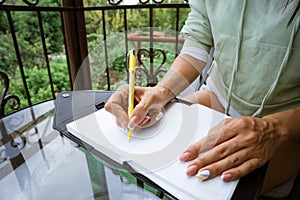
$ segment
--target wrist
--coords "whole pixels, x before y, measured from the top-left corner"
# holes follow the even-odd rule
[[[163,98],[165,102],[166,103],[167,103],[172,100],[172,99],[176,97],[176,93],[175,95],[172,90],[164,85],[165,84],[159,83],[154,87],[157,89],[157,90],[159,94],[159,96]]]
[[[296,107],[296,108],[291,109],[269,115],[264,117],[265,119],[278,120],[277,123],[275,123],[280,131],[280,135],[282,136],[284,142],[288,141],[292,141],[299,140],[300,138],[300,131],[299,133],[300,127],[300,122],[299,124],[300,118],[300,107]]]
[[[280,146],[281,144],[286,143],[289,139],[288,134],[289,136],[289,132],[287,126],[279,119],[271,115],[263,117],[264,121],[265,119],[275,131],[275,135],[271,136],[277,138],[276,141],[276,146]]]

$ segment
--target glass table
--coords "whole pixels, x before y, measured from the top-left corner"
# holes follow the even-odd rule
[[[19,111],[0,119],[0,200],[23,199],[117,199],[177,199],[155,183],[148,180],[142,174],[134,173],[129,173],[121,166],[117,165],[93,150],[86,145],[82,145],[81,141],[77,141],[66,129],[66,124],[76,119],[87,115],[103,107],[112,92],[106,91],[77,91],[69,92],[59,93],[55,101],[47,101]],[[256,199],[258,195],[264,176],[266,170],[266,166],[261,168],[240,179],[239,183],[231,199]]]
[[[55,105],[54,101],[47,101],[22,110],[0,119],[0,137],[1,141],[0,146],[0,200],[31,199],[132,199],[158,199],[158,197],[144,189],[126,181],[119,173],[118,168],[107,165],[104,161],[65,137],[58,131],[52,128],[55,110]]]

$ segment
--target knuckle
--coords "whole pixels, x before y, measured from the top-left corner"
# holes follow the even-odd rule
[[[192,165],[197,165],[199,168],[204,165],[202,164],[204,163],[202,158],[199,158],[195,159],[192,163]]]
[[[195,153],[195,156],[199,154],[199,150],[197,146],[195,145],[193,145],[189,147],[189,151],[191,151],[194,155]]]
[[[192,148],[188,148],[185,152],[189,152],[190,154],[189,160],[190,159],[194,159],[193,163],[196,162],[198,163],[198,159],[200,158],[197,158],[198,156],[197,150],[196,150]]]
[[[196,159],[193,161],[193,165],[194,164],[200,167],[203,166],[204,166],[205,162],[205,158],[204,157],[200,157]]]
[[[230,165],[235,166],[239,164],[240,164],[241,160],[242,159],[238,156],[233,156],[229,159]]]
[[[122,84],[122,85],[118,87],[118,91],[127,90],[129,86],[129,84]]]
[[[240,128],[244,128],[248,127],[249,124],[248,119],[247,117],[240,117],[242,118],[238,118],[237,124],[239,127]]]
[[[205,145],[206,149],[211,149],[215,146],[216,146],[218,140],[217,139],[217,138],[210,137],[212,138],[207,138],[206,142],[205,140]]]
[[[104,109],[109,112],[111,112],[111,105],[108,101],[104,106]]]
[[[143,104],[142,102],[138,104],[138,108],[144,111],[148,109],[148,107],[144,102]]]
[[[225,125],[229,124],[232,120],[232,118],[225,118],[223,121],[224,125]]]
[[[236,178],[242,177],[243,173],[241,169],[239,168],[235,170],[234,175]]]
[[[248,166],[248,168],[249,172],[255,170],[258,166],[258,164],[256,161],[257,164],[255,164],[254,162]]]
[[[261,166],[259,160],[260,159],[253,159],[252,162],[249,162],[246,170],[246,173],[248,173],[256,169]]]
[[[227,150],[229,149],[223,146],[221,146],[217,148],[216,147],[215,152],[219,158],[223,158],[228,155],[228,151]]]
[[[231,142],[230,147],[233,151],[240,149],[241,145],[241,143],[235,140]]]
[[[260,136],[254,131],[250,131],[245,137],[245,142],[248,143],[258,143],[260,140]]]
[[[215,165],[211,165],[209,169],[210,172],[212,177],[216,176],[222,173],[223,171],[219,166]]]

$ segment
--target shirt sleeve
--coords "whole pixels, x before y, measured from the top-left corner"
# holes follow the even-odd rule
[[[182,35],[184,36],[186,45],[190,46],[194,48],[202,49],[209,53],[210,50],[212,46],[213,48],[213,38],[209,21],[206,10],[206,5],[205,0],[190,0],[189,3],[191,10],[187,19],[181,31]]]
[[[193,45],[195,42],[188,39],[186,39],[181,50],[180,54],[186,54],[192,56],[192,57],[207,63],[208,61],[209,54],[204,50],[201,48],[195,47],[198,45],[196,44]]]

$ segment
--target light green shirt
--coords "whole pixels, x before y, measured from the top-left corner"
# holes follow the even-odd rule
[[[229,101],[231,106],[243,115],[249,115],[262,116],[295,107],[300,106],[300,39],[299,26],[300,16],[298,12],[289,27],[288,22],[298,2],[292,1],[285,7],[287,1],[283,0],[278,1],[270,0],[202,0],[190,0],[191,12],[182,31],[187,43],[192,46],[203,49],[209,52],[210,47],[215,47],[214,61],[209,72],[209,75],[217,89],[227,101]]]

